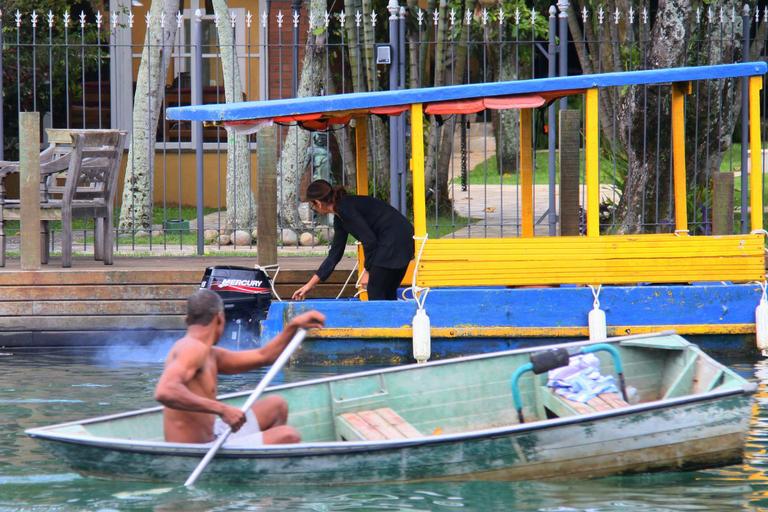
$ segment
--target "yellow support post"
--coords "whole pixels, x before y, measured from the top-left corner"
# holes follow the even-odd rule
[[[356,190],[358,195],[368,195],[368,162],[367,117],[357,117],[355,127],[355,141],[356,151],[355,155],[356,161]],[[364,268],[364,253],[362,245],[357,245],[358,265],[358,274],[361,274]],[[367,301],[367,292],[364,292],[359,295],[360,300]]]
[[[675,231],[681,233],[687,233],[688,229],[687,218],[686,170],[685,155],[685,130],[684,103],[685,95],[689,93],[692,85],[688,82],[672,84],[671,116],[672,130],[673,187],[674,191]]]
[[[749,105],[750,155],[750,178],[749,182],[750,188],[750,218],[752,231],[763,230],[763,210],[762,197],[763,189],[762,176],[763,178],[760,118],[760,91],[762,87],[762,76],[751,76],[749,80]]]
[[[411,167],[413,175],[413,204],[414,226],[414,233],[416,237],[424,237],[426,234],[426,195],[425,182],[424,159],[423,128],[423,113],[422,104],[411,104],[411,151],[412,155],[411,162]]]
[[[585,134],[585,157],[587,200],[587,237],[599,237],[599,131],[598,108],[598,88],[593,88],[586,91]]]
[[[522,237],[534,237],[533,179],[532,120],[532,109],[520,109],[520,183],[521,191]]]
[[[355,119],[356,123],[355,128],[356,162],[356,190],[358,195],[368,195],[368,159],[367,122],[367,117],[360,117]]]

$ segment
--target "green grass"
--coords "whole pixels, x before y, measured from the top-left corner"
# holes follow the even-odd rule
[[[173,220],[177,219],[188,220],[194,220],[198,217],[196,207],[190,206],[183,206],[179,209],[178,205],[166,205],[166,207],[156,206],[153,208],[152,225],[162,225],[165,220]],[[95,224],[93,219],[73,219],[73,231],[89,231],[93,230]],[[19,229],[19,221],[6,221],[5,226],[6,232],[15,235]],[[61,231],[61,221],[51,221],[49,225],[51,229],[57,232]],[[120,214],[120,209],[116,208],[114,215],[114,221],[116,225],[119,222]],[[204,215],[216,212],[217,208],[204,208]],[[176,244],[178,242],[178,234],[171,235],[169,232],[168,238],[175,237]],[[192,244],[196,239],[196,235],[192,234]],[[224,219],[226,214],[222,211],[222,219]],[[121,235],[121,242],[124,236],[130,237],[130,235]],[[139,237],[146,240],[147,242],[149,237]],[[183,235],[185,241],[188,235]],[[162,237],[153,237],[158,238],[162,239]]]
[[[436,219],[433,212],[427,212],[427,231],[429,238],[440,238],[453,232],[475,223],[478,219],[469,219],[458,214],[450,215],[441,215]]]
[[[481,185],[485,184],[494,185],[504,184],[519,185],[519,175],[516,173],[500,175],[498,170],[496,154],[476,165],[468,174],[468,184],[473,185]],[[534,165],[534,183],[538,185],[545,185],[549,183],[548,170],[548,150],[537,150]],[[720,171],[741,171],[741,144],[733,143],[726,152],[720,166]],[[614,164],[611,158],[602,157],[600,163],[601,184],[613,184]],[[559,161],[557,157],[555,162],[556,178],[556,183],[559,183]],[[580,160],[580,171],[583,177],[584,166],[582,153]],[[458,175],[452,182],[456,184],[460,184],[461,180]]]

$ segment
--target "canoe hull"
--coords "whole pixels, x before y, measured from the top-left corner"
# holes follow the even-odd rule
[[[751,397],[746,392],[702,400],[691,399],[661,406],[637,406],[622,410],[553,422],[549,421],[451,436],[437,436],[412,440],[381,443],[342,443],[275,446],[245,451],[223,450],[206,469],[206,480],[249,481],[265,484],[338,484],[461,479],[504,480],[586,478],[616,474],[722,466],[740,462],[751,410]],[[141,446],[116,443],[95,445],[51,442],[46,444],[78,471],[93,475],[111,475],[146,480],[183,481],[204,455],[204,449],[169,448],[160,446]]]

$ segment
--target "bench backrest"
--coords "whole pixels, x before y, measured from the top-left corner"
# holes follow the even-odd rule
[[[59,185],[54,177],[49,183],[48,192],[53,195],[60,195],[63,203],[67,204],[88,202],[96,206],[104,206],[112,202],[116,192],[117,180],[125,144],[126,133],[115,130],[94,130],[94,131],[72,132],[72,147],[69,156],[69,164],[63,186]]]
[[[738,282],[761,281],[765,279],[764,237],[760,234],[748,234],[717,236],[679,236],[672,234],[650,234],[646,235],[608,235],[597,237],[553,237],[474,239],[428,239],[417,267],[416,284],[424,287],[545,285],[572,284],[682,283],[697,281],[729,281]],[[421,242],[417,240],[417,255]]]

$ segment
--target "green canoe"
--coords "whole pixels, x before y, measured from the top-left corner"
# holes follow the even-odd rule
[[[585,404],[567,400],[547,386],[547,374],[526,370],[541,365],[542,348],[508,351],[365,372],[271,387],[265,394],[280,394],[288,400],[290,411],[289,423],[301,432],[303,443],[220,450],[201,479],[283,484],[340,484],[427,480],[585,478],[612,474],[720,466],[740,462],[756,386],[704,354],[698,347],[673,334],[612,338],[594,353],[600,360],[600,374],[615,375],[618,363],[630,393],[627,403],[617,394],[604,394]],[[206,453],[207,446],[163,442],[160,407],[27,430],[28,435],[41,440],[79,472],[117,477],[183,481]],[[583,342],[547,347],[543,365],[554,356],[594,350],[594,343]],[[234,405],[243,404],[249,392],[221,397]],[[517,395],[521,408],[519,415],[512,394]]]

